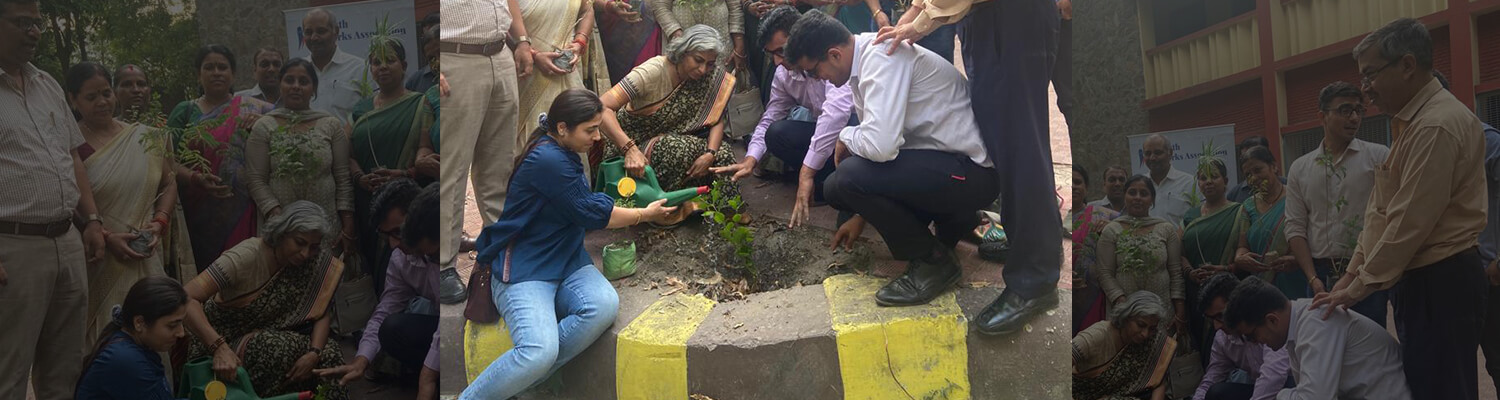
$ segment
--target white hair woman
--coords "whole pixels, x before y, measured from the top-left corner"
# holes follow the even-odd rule
[[[600,98],[605,106],[602,129],[608,143],[603,149],[603,159],[624,156],[626,169],[634,176],[642,176],[645,165],[650,165],[666,190],[708,185],[718,179],[729,198],[738,193],[735,184],[727,176],[712,174],[709,168],[727,166],[735,162],[732,152],[724,143],[725,110],[736,79],[715,66],[726,52],[717,31],[705,25],[693,25],[666,46],[665,55],[646,60]]]
[[[1092,399],[1121,397],[1163,399],[1167,396],[1164,381],[1167,365],[1171,362],[1176,343],[1158,329],[1163,319],[1168,318],[1168,308],[1159,295],[1148,291],[1137,291],[1128,295],[1109,312],[1108,320],[1098,322],[1082,331],[1073,338],[1074,381],[1073,390],[1075,398]]]

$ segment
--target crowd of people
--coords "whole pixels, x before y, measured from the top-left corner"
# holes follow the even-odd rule
[[[373,40],[368,57],[353,56],[339,47],[340,20],[326,9],[311,9],[301,23],[311,55],[294,59],[273,45],[250,52],[256,86],[235,92],[236,50],[215,43],[200,47],[195,58],[176,67],[196,71],[198,95],[166,109],[154,104],[151,77],[133,63],[111,68],[91,61],[71,65],[59,80],[33,65],[46,24],[37,0],[0,0],[0,109],[0,164],[7,187],[0,208],[0,316],[13,326],[0,331],[0,398],[25,398],[29,380],[38,399],[161,399],[190,397],[167,382],[203,388],[183,373],[198,360],[209,360],[215,378],[249,388],[262,397],[313,391],[333,399],[350,398],[346,385],[365,377],[409,377],[418,382],[420,399],[436,399],[439,214],[436,63],[438,20],[436,13],[423,20],[421,54],[434,62],[418,71],[400,39]],[[378,304],[366,309],[337,306],[341,295],[362,290],[379,294]],[[359,340],[351,364],[335,338],[340,335]],[[361,92],[356,82],[372,82],[373,91]]]
[[[796,176],[797,190],[789,218],[792,226],[808,223],[811,209],[828,204],[840,214],[832,245],[849,247],[868,224],[878,231],[894,257],[909,266],[870,300],[883,306],[923,305],[953,288],[962,274],[953,248],[982,224],[979,211],[1000,200],[1003,223],[1018,228],[1005,270],[1006,290],[975,319],[980,332],[1009,335],[1058,304],[1062,227],[1053,188],[1047,93],[1059,55],[1059,26],[1071,16],[1071,2],[1050,0],[760,1],[461,0],[443,2],[440,87],[450,133],[443,147],[451,149],[441,173],[445,239],[441,251],[443,298],[468,302],[466,314],[473,321],[503,320],[515,345],[479,373],[460,398],[510,398],[535,385],[584,350],[615,321],[619,298],[582,245],[586,231],[648,223],[673,226],[694,213],[692,206],[664,207],[663,202],[618,206],[593,183],[602,162],[620,160],[628,174],[640,178],[649,167],[666,191],[712,185],[728,196],[739,194],[742,179],[781,172]],[[465,194],[471,181],[483,229],[473,240],[462,229]],[[475,248],[477,265],[466,289],[450,267],[460,252]],[[729,110],[748,101],[763,105],[758,121],[738,121]],[[966,75],[953,65],[955,38],[961,39]]]
[[[1127,167],[1111,166],[1102,173],[1104,198],[1086,202],[1091,174],[1076,165],[1073,170],[1072,239],[1074,243],[1074,398],[1311,399],[1348,398],[1477,399],[1479,387],[1476,354],[1482,346],[1491,377],[1500,377],[1500,269],[1496,264],[1496,208],[1500,203],[1500,132],[1482,122],[1447,90],[1448,81],[1433,68],[1433,40],[1420,21],[1401,18],[1369,34],[1351,51],[1363,80],[1357,84],[1334,82],[1323,88],[1316,99],[1324,136],[1317,149],[1294,160],[1285,171],[1263,137],[1249,137],[1237,147],[1233,161],[1201,156],[1193,172],[1173,168],[1174,146],[1165,136],[1151,135],[1139,150],[1149,174],[1132,176]],[[1393,116],[1390,147],[1356,138],[1369,106]],[[1228,162],[1237,162],[1244,184],[1229,188]],[[1385,329],[1392,310],[1395,336]]]

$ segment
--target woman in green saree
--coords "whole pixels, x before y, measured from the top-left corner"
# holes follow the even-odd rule
[[[670,191],[688,187],[708,185],[718,180],[726,197],[738,195],[737,186],[724,174],[712,174],[710,168],[734,164],[735,160],[730,148],[724,144],[725,111],[735,79],[714,66],[723,51],[721,41],[714,29],[703,25],[688,27],[684,36],[672,40],[667,47],[667,55],[655,57],[638,66],[623,80],[600,97],[604,105],[603,130],[608,140],[603,153],[604,159],[623,156],[625,167],[632,176],[641,176],[646,165],[651,165],[664,190]]]
[[[1240,218],[1241,204],[1227,201],[1227,169],[1224,163],[1216,158],[1202,162],[1197,172],[1197,182],[1202,198],[1201,206],[1188,210],[1185,216],[1185,228],[1183,236],[1183,249],[1186,299],[1197,299],[1200,286],[1215,274],[1228,273],[1245,226]],[[1198,349],[1203,357],[1202,362],[1206,365],[1210,352],[1206,351],[1213,328],[1205,323],[1201,310],[1188,310],[1188,321],[1194,349]]]
[[[415,178],[415,162],[422,136],[429,131],[434,119],[423,94],[407,90],[404,86],[407,65],[404,46],[396,39],[378,49],[373,46],[368,59],[370,72],[380,90],[357,103],[352,110],[354,122],[350,139],[349,176],[354,185],[355,221],[372,221],[369,208],[374,192],[390,180],[398,178]],[[373,226],[355,230],[359,236],[358,245],[364,270],[370,273],[377,293],[383,290],[385,274],[391,249],[386,240],[381,240]]]
[[[1072,338],[1073,370],[1073,398],[1090,400],[1109,399],[1141,399],[1164,400],[1167,394],[1166,372],[1176,346],[1175,341],[1161,332],[1158,328],[1169,313],[1161,298],[1155,294],[1147,291],[1138,291],[1130,294],[1110,312],[1108,320],[1095,323]]]
[[[192,252],[198,271],[203,270],[224,251],[257,234],[257,215],[247,180],[244,148],[250,127],[263,115],[273,109],[272,105],[252,98],[233,96],[231,85],[236,62],[232,52],[222,45],[210,44],[200,49],[194,68],[199,71],[200,97],[182,102],[175,107],[167,119],[167,126],[179,132],[174,139],[201,154],[207,164],[197,166],[208,170],[202,172],[190,165],[175,165],[178,184],[185,231],[190,233]],[[199,129],[203,130],[216,141],[208,143],[191,139],[188,134]]]
[[[1246,230],[1240,237],[1234,263],[1234,270],[1240,274],[1256,274],[1277,287],[1290,299],[1307,298],[1309,283],[1289,249],[1289,245],[1284,233],[1285,187],[1279,180],[1280,168],[1270,150],[1260,145],[1244,150],[1241,165],[1255,194],[1243,207],[1239,217]]]

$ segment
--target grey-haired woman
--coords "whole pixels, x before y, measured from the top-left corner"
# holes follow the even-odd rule
[[[641,176],[645,166],[650,164],[664,190],[674,190],[687,187],[708,185],[716,179],[720,180],[729,197],[739,193],[727,175],[712,174],[709,168],[731,165],[736,161],[728,146],[724,144],[725,110],[736,79],[715,66],[727,53],[717,32],[708,26],[695,25],[686,29],[681,37],[672,40],[665,49],[666,54],[646,60],[600,98],[605,106],[602,129],[607,141],[603,154],[604,159],[623,156],[627,170],[634,176]]]
[[[344,399],[348,397],[335,378],[317,379],[312,369],[337,367],[343,359],[337,343],[329,340],[331,298],[338,285],[343,266],[339,259],[317,257],[328,233],[333,230],[322,207],[308,201],[297,201],[282,207],[282,213],[268,218],[261,237],[251,238],[226,251],[206,270],[186,285],[189,301],[186,321],[193,338],[189,342],[188,353],[191,358],[208,356],[213,358],[213,368],[220,380],[237,381],[236,368],[244,366],[258,394],[263,397],[313,390],[321,383],[330,388],[326,396],[333,399]]]
[[[1073,392],[1076,399],[1096,399],[1139,398],[1162,399],[1166,397],[1165,373],[1176,343],[1160,331],[1161,321],[1169,316],[1168,307],[1160,295],[1148,291],[1135,291],[1110,310],[1107,320],[1098,322],[1073,337]]]

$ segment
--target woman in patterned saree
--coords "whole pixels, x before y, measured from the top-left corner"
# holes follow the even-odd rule
[[[601,97],[604,106],[603,132],[608,140],[604,150],[604,159],[623,156],[626,169],[634,176],[641,176],[646,165],[651,165],[664,189],[669,191],[687,187],[708,185],[715,180],[721,181],[725,196],[731,197],[738,194],[738,188],[725,175],[711,174],[709,168],[731,165],[735,162],[732,152],[724,142],[725,110],[735,79],[712,65],[721,57],[722,43],[714,29],[703,25],[695,25],[687,29],[685,34],[669,43],[666,55],[652,58],[639,66]]]
[[[330,399],[347,399],[348,395],[335,378],[315,379],[314,369],[335,367],[342,364],[342,353],[337,343],[330,340],[331,299],[338,285],[343,266],[336,258],[320,264],[317,254],[331,228],[321,207],[305,200],[284,206],[284,211],[266,221],[264,236],[247,240],[225,252],[202,274],[186,285],[189,300],[186,324],[192,334],[187,350],[190,358],[213,357],[213,370],[221,380],[234,381],[237,368],[245,368],[258,395],[265,397],[288,393],[313,390],[321,383],[329,388],[326,394]]]
[[[1238,237],[1238,245],[1233,264],[1238,275],[1255,274],[1278,288],[1290,299],[1310,297],[1308,276],[1315,276],[1313,271],[1302,271],[1291,252],[1285,235],[1284,220],[1286,186],[1279,181],[1280,168],[1270,150],[1260,145],[1244,150],[1241,166],[1255,194],[1245,202],[1239,215],[1240,223],[1246,226],[1246,230]]]
[[[1097,263],[1097,246],[1098,240],[1104,229],[1111,221],[1119,216],[1119,212],[1101,206],[1087,205],[1085,200],[1089,179],[1087,170],[1075,164],[1073,168],[1072,206],[1069,219],[1071,221],[1072,257],[1074,286],[1073,297],[1073,334],[1077,333],[1084,328],[1104,319],[1105,302],[1094,267]]]
[[[545,112],[559,93],[572,88],[584,88],[597,92],[607,90],[610,85],[602,51],[594,33],[595,19],[595,6],[593,0],[519,0],[520,5],[529,36],[538,45],[534,65],[538,72],[519,79],[518,84],[521,132],[532,132],[538,127],[538,115]],[[559,68],[552,63],[566,50],[574,55],[567,68]],[[528,141],[527,135],[517,135],[517,149],[524,148]],[[590,166],[585,165],[585,175],[589,174]]]
[[[1108,320],[1097,322],[1072,338],[1073,370],[1073,398],[1078,399],[1143,399],[1166,400],[1167,385],[1163,384],[1176,343],[1157,328],[1169,313],[1159,295],[1146,291],[1138,291],[1129,295],[1110,312]]]
[[[190,233],[193,258],[199,271],[207,267],[219,254],[256,234],[256,211],[245,177],[244,145],[248,130],[262,115],[271,111],[274,106],[252,98],[234,96],[231,91],[235,62],[233,53],[225,46],[212,44],[200,49],[194,66],[199,72],[199,81],[203,94],[195,99],[184,101],[174,108],[167,120],[167,127],[174,129],[202,129],[214,139],[215,143],[205,143],[180,134],[175,139],[202,154],[208,172],[200,172],[188,166],[176,165],[179,191],[185,231]]]

